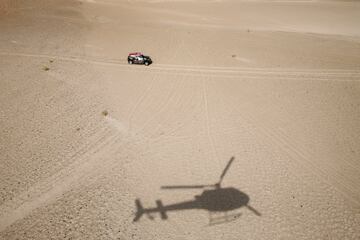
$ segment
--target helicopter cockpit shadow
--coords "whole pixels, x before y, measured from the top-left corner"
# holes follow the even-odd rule
[[[150,208],[144,208],[139,199],[135,199],[136,210],[135,217],[132,221],[137,222],[145,213],[152,221],[154,218],[151,213],[160,213],[161,219],[166,220],[168,217],[167,212],[171,211],[175,211],[195,209],[201,209],[209,211],[209,221],[210,225],[232,221],[241,215],[239,213],[229,215],[229,212],[244,207],[251,211],[258,216],[262,216],[259,212],[249,204],[250,199],[247,194],[235,188],[231,187],[222,188],[221,185],[223,179],[235,158],[232,157],[223,171],[218,182],[214,184],[206,185],[189,185],[167,186],[160,187],[167,190],[186,189],[204,189],[200,195],[196,195],[194,199],[164,206],[161,200],[156,201],[156,207]],[[213,217],[213,215],[217,215],[220,214],[225,214],[219,217],[220,216]]]

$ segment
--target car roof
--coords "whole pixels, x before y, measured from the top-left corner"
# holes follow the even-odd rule
[[[130,55],[133,56],[137,56],[144,55],[140,52],[132,52],[134,53],[129,53],[129,57]]]

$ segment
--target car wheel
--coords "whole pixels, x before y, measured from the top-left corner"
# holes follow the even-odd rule
[[[128,61],[129,64],[133,64],[133,61],[129,60],[131,61]]]
[[[145,62],[145,65],[148,66],[149,64],[149,62]]]

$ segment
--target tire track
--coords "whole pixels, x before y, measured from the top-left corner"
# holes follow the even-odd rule
[[[312,162],[312,153],[307,150],[304,146],[297,144],[287,135],[284,132],[274,129],[275,124],[270,119],[262,120],[256,115],[250,112],[253,111],[241,111],[237,108],[233,106],[232,112],[236,112],[242,120],[254,126],[256,138],[265,139],[268,145],[273,145],[283,153],[294,163],[296,164],[306,171],[312,173],[312,175],[317,177],[327,185],[334,188],[357,206],[360,206],[359,200],[356,196],[358,191],[354,193],[354,189],[358,189],[356,182],[345,181],[343,176],[334,169],[332,168],[328,168],[331,172],[332,179],[329,183],[329,176],[326,170],[317,162]],[[248,95],[243,98],[252,99],[252,104],[244,107],[254,109],[254,106],[260,106],[256,112],[262,111],[262,109],[266,108],[266,104],[263,104],[262,96],[252,92],[252,96]],[[275,100],[272,111],[277,110],[277,106],[281,106],[280,102]],[[231,105],[225,99],[226,105]],[[354,194],[348,194],[353,192]]]
[[[130,66],[126,63],[126,59],[102,59],[98,60],[92,59],[87,59],[83,56],[63,56],[47,54],[36,54],[20,53],[0,52],[0,55],[7,56],[28,57],[43,58],[47,59],[52,58],[65,61],[70,61],[83,63],[121,67],[128,71],[135,72],[142,71],[146,72],[151,71],[160,70],[165,73],[168,72],[176,74],[184,74],[184,72],[206,73],[217,74],[221,74],[222,77],[224,73],[236,75],[237,74],[246,74],[259,76],[260,74],[264,76],[285,77],[283,76],[289,77],[302,75],[304,78],[312,76],[322,76],[326,78],[333,77],[350,77],[354,80],[360,81],[360,70],[334,69],[282,69],[260,68],[226,67],[193,66],[165,64],[155,64],[150,67],[145,69],[138,66]],[[197,77],[202,75],[193,75]]]
[[[207,136],[210,142],[213,155],[215,159],[218,163],[218,165],[220,165],[218,151],[217,153],[215,142],[211,133],[210,120],[209,114],[208,97],[208,92],[206,86],[206,79],[203,77],[201,80],[202,87],[202,91],[204,107],[206,122],[206,126]]]
[[[148,95],[149,93],[153,88],[155,84],[155,80],[158,78],[155,76],[154,76],[151,81],[151,82],[144,92],[141,95],[134,105],[130,112],[128,119],[129,132],[131,132],[132,128],[132,119],[135,112],[139,106],[144,100]]]
[[[147,125],[160,116],[161,116],[161,114],[165,112],[165,110],[169,107],[171,102],[173,102],[176,96],[176,92],[180,91],[179,90],[179,86],[178,88],[179,82],[181,80],[174,80],[174,82],[172,82],[172,86],[170,91],[169,91],[165,101],[160,105],[158,109],[149,119],[145,121],[139,129],[138,132],[144,132],[145,129]]]
[[[95,138],[92,143],[89,144],[75,153],[73,157],[77,159],[74,162],[49,178],[38,183],[25,192],[18,195],[13,199],[5,203],[0,206],[0,232],[6,229],[7,227],[30,214],[34,210],[40,207],[48,204],[54,201],[64,193],[68,191],[76,185],[80,179],[98,169],[98,167],[104,164],[103,162],[99,162],[96,156],[98,153],[109,150],[114,144],[120,140],[120,135],[112,133],[114,131],[110,128],[105,126],[102,130]]]

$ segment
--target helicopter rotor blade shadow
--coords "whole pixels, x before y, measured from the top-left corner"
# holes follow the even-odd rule
[[[174,185],[176,186],[162,186],[161,189],[201,189],[207,187],[211,187],[215,185],[176,185],[178,186]]]
[[[220,179],[218,183],[218,184],[222,184],[221,183],[225,175],[230,167],[230,166],[234,160],[235,158],[234,156],[232,157],[231,158],[223,171],[220,177]]]
[[[258,216],[262,216],[260,215],[262,214],[255,209],[249,205],[246,205],[246,207],[256,215]]]

